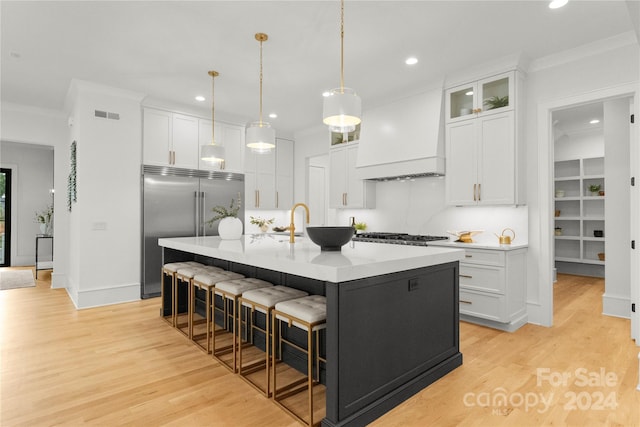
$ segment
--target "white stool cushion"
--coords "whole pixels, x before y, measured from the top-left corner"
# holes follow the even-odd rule
[[[245,277],[241,274],[222,270],[218,272],[210,272],[200,273],[196,274],[193,278],[195,284],[198,285],[212,286],[219,282],[232,280],[244,278]]]
[[[183,267],[178,269],[176,273],[177,275],[182,277],[183,278],[191,279],[192,278],[197,274],[201,273],[205,273],[208,271],[207,270],[201,267],[193,267],[189,266],[187,267]]]
[[[275,305],[275,309],[283,314],[287,314],[309,323],[313,323],[327,320],[326,319],[326,297],[318,295],[311,295],[306,297],[280,302]],[[307,326],[294,321],[293,325],[302,329],[307,329]],[[281,320],[289,321],[289,319],[279,314],[276,317]],[[313,328],[318,329],[319,327]]]
[[[243,306],[251,307],[253,302],[269,308],[273,308],[279,302],[300,298],[308,295],[308,293],[304,291],[284,286],[277,286],[261,288],[247,291],[242,294],[243,302]],[[259,307],[255,309],[264,313],[265,311]]]
[[[269,282],[260,279],[252,278],[243,278],[241,279],[229,280],[217,283],[216,284],[216,294],[220,295],[222,294],[217,292],[218,290],[223,291],[233,296],[237,296],[242,295],[245,291],[267,287],[273,286],[273,284]]]
[[[173,263],[168,263],[163,265],[163,269],[167,271],[169,271],[175,273],[178,269],[187,267],[188,266],[186,263],[180,262],[177,262]]]
[[[205,267],[205,265],[201,263],[193,261],[186,261],[184,263],[190,266],[197,267]]]

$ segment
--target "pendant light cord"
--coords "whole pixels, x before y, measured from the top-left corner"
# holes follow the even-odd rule
[[[341,0],[341,30],[340,34],[341,38],[341,56],[340,63],[341,61],[340,70],[340,91],[343,95],[344,91],[344,0]]]
[[[259,118],[260,126],[262,126],[263,106],[262,108],[263,102],[263,94],[262,96],[263,88],[263,48],[262,50],[263,45],[263,41],[264,40],[260,39],[260,65],[259,84],[260,88],[259,101]]]
[[[212,77],[211,103],[211,107],[212,127],[212,132],[211,145],[215,145],[214,131],[215,127],[215,117],[214,90],[214,83],[215,77],[219,74],[215,71],[210,71],[209,73]]]

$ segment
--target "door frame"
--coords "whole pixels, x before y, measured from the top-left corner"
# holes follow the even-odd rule
[[[11,243],[13,208],[12,198],[13,190],[13,169],[9,167],[0,167],[0,173],[6,174],[5,187],[5,203],[4,246],[3,248],[4,252],[4,262],[0,264],[0,267],[6,267],[11,266],[11,258],[12,247]]]
[[[634,113],[637,114],[640,97],[637,83],[629,83],[550,101],[538,104],[538,179],[539,233],[540,249],[538,267],[538,283],[541,323],[545,326],[553,326],[553,226],[553,173],[554,147],[552,117],[553,111],[603,100],[625,97],[633,97]],[[637,299],[640,285],[638,269],[640,265],[640,251],[634,251],[631,256],[631,300]],[[631,143],[631,163],[630,168],[633,175],[639,170],[640,162],[638,158],[638,152]],[[640,224],[632,220],[630,226],[631,235],[640,240],[639,234]],[[638,309],[634,319],[632,315],[632,324],[638,325]],[[631,130],[632,139],[637,137],[637,132]],[[637,331],[638,327],[632,327],[632,333]],[[635,335],[636,340],[640,339]]]

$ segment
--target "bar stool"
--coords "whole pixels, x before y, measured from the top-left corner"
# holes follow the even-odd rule
[[[191,305],[192,298],[191,294],[192,282],[193,277],[199,273],[225,271],[219,267],[207,266],[194,262],[186,262],[187,266],[180,267],[175,274],[175,286],[173,303],[174,323],[175,328],[189,338],[191,331],[189,319],[190,319]],[[184,313],[187,319],[185,323],[180,323],[180,294],[185,292],[180,291],[185,286],[187,307]]]
[[[261,392],[265,393],[266,397],[270,397],[271,393],[270,381],[271,331],[271,312],[277,303],[307,296],[308,292],[284,286],[274,286],[245,291],[239,299],[239,306],[241,310],[239,316],[240,327],[238,331],[239,350],[238,361],[238,372],[240,376]],[[243,313],[248,312],[244,317],[245,333],[248,337],[247,341],[255,345],[253,335],[254,330],[262,332],[265,337],[265,344],[264,359],[255,361],[243,367],[243,341],[241,335],[243,320]],[[265,373],[264,389],[255,381],[251,379],[250,375],[263,369]],[[257,325],[255,318],[256,312],[263,313],[265,317],[265,325],[264,329]]]
[[[175,327],[175,319],[174,302],[176,298],[176,274],[178,269],[187,267],[190,265],[185,262],[175,262],[173,263],[167,263],[163,265],[161,276],[162,280],[161,287],[161,315],[165,321],[167,321],[171,326]],[[171,308],[171,311],[169,315],[165,314],[165,285],[164,287],[165,276],[169,277],[170,281],[170,299],[169,304]]]
[[[277,303],[272,311],[273,332],[272,337],[272,354],[273,398],[276,404],[306,425],[313,426],[314,422],[313,388],[314,384],[313,372],[314,360],[315,360],[317,385],[320,381],[320,361],[326,363],[325,359],[320,357],[318,331],[326,328],[326,297],[318,295],[313,295],[305,297]],[[278,389],[276,377],[277,371],[276,367],[278,354],[282,359],[282,342],[306,354],[307,364],[306,376]],[[309,413],[307,421],[284,404],[283,400],[305,390],[307,391],[307,400]],[[306,349],[288,340],[282,338],[282,321],[287,322],[289,327],[293,326],[307,332],[307,345]],[[313,340],[315,334],[315,352]]]
[[[223,270],[221,271],[210,271],[195,274],[191,282],[191,302],[189,314],[190,330],[190,335],[191,339],[198,347],[207,352],[207,354],[211,352],[211,348],[210,344],[212,327],[211,326],[211,315],[212,309],[211,305],[212,299],[211,297],[214,286],[218,282],[244,278],[245,276],[241,274]],[[194,320],[194,314],[197,312],[196,307],[196,297],[197,289],[205,290],[205,313],[206,333],[194,334],[194,327],[203,322]],[[199,341],[206,336],[206,345],[203,346]]]
[[[214,295],[220,296],[222,300],[222,308],[216,307],[214,300],[213,309],[214,316],[212,320],[213,325],[212,338],[212,353],[213,357],[235,373],[237,372],[237,363],[236,359],[237,343],[236,335],[238,298],[245,292],[250,290],[273,286],[272,283],[260,279],[252,278],[246,278],[242,279],[230,280],[216,283],[214,290]],[[218,348],[216,346],[216,334],[231,332],[231,344]],[[215,310],[222,312],[223,318],[222,325],[222,329],[216,330],[215,315]],[[228,362],[221,357],[230,353],[232,353],[232,361]],[[229,321],[230,319],[233,323],[230,328]],[[231,305],[231,313],[229,313],[229,305]]]

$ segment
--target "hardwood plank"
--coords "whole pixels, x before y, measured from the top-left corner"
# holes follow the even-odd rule
[[[0,291],[0,426],[91,425],[176,426],[299,426],[296,421],[236,375],[231,373],[159,318],[159,299],[77,311],[63,289],[50,289],[50,275],[42,270],[35,287]],[[418,426],[431,425],[498,426],[578,425],[640,426],[640,392],[636,391],[638,372],[637,354],[640,350],[629,337],[629,321],[601,315],[604,280],[559,274],[559,280],[554,287],[555,302],[554,327],[546,328],[528,324],[514,333],[507,333],[467,323],[461,322],[461,350],[464,356],[463,365],[374,422],[371,426]],[[551,406],[544,411],[515,404],[504,405],[480,404],[468,396],[494,395],[501,389],[509,396],[536,394],[552,400]],[[571,394],[594,397],[597,392],[614,396],[618,408],[601,410],[566,409]],[[589,373],[599,372],[601,368],[618,376],[614,386],[581,386],[576,384],[575,371],[582,368]],[[538,368],[547,368],[551,373],[572,375],[565,385],[553,385],[546,381],[538,382]]]

